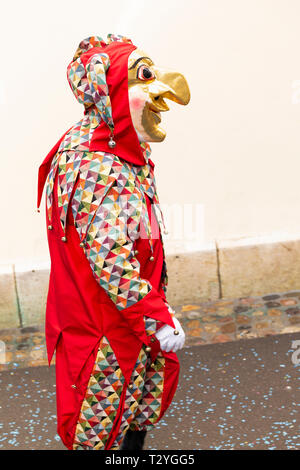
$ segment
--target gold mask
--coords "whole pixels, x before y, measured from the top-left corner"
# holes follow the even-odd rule
[[[156,67],[151,59],[140,49],[136,49],[130,54],[128,64],[128,76],[129,102],[132,121],[140,141],[155,142],[159,142],[163,141],[166,135],[165,130],[160,127],[161,119],[161,112],[168,111],[169,107],[165,101],[165,98],[182,105],[187,105],[190,100],[190,91],[186,80],[182,74],[164,69]]]

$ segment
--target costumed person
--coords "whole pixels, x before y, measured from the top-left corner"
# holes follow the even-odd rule
[[[46,212],[51,268],[46,310],[46,336],[49,365],[56,350],[56,373],[58,433],[66,447],[71,450],[142,449],[146,432],[159,421],[172,401],[178,383],[179,363],[175,352],[183,346],[185,337],[181,327],[166,299],[167,274],[161,232],[163,226],[148,141],[158,142],[164,140],[165,132],[160,126],[161,119],[160,112],[168,110],[165,98],[186,106],[190,98],[187,82],[181,74],[158,68],[148,56],[123,36],[109,35],[106,41],[99,37],[89,37],[81,42],[67,71],[68,81],[77,100],[84,105],[84,117],[65,134],[49,153],[39,169],[38,202],[39,207],[46,179]]]

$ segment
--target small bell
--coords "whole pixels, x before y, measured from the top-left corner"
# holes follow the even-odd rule
[[[116,144],[116,143],[113,138],[113,136],[114,138],[113,133],[110,137],[108,144],[108,145],[111,149],[115,148]]]

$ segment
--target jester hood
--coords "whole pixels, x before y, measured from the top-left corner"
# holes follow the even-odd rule
[[[131,119],[128,92],[128,59],[130,55],[136,48],[128,39],[123,38],[123,41],[112,40],[110,35],[108,45],[104,41],[90,40],[82,42],[68,68],[68,80],[75,96],[80,103],[84,105],[86,113],[95,113],[95,117],[99,122],[90,140],[89,147],[90,151],[98,151],[111,152],[114,148],[114,154],[131,163],[139,165],[145,164],[144,155]],[[115,142],[115,147],[108,146],[110,141]]]
[[[163,221],[157,194],[153,163],[150,159],[150,147],[146,141],[162,141],[165,133],[160,127],[160,112],[168,109],[163,97],[185,104],[189,101],[188,86],[181,75],[155,68],[151,60],[125,37],[109,35],[107,43],[98,37],[91,37],[81,42],[67,71],[69,84],[76,98],[84,107],[84,117],[63,135],[47,156],[39,169],[38,207],[46,179],[46,216],[51,264],[51,269],[46,312],[46,335],[49,364],[56,349],[58,432],[68,449],[115,449],[120,445],[127,429],[145,429],[154,425],[163,415],[172,400],[178,380],[178,362],[175,352],[162,352],[155,334],[164,324],[174,328],[173,312],[166,299],[167,273],[161,233]]]

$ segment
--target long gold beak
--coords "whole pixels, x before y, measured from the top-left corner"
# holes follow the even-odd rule
[[[149,86],[149,90],[152,100],[154,99],[156,102],[160,102],[162,104],[163,100],[160,98],[166,98],[171,100],[179,104],[183,105],[187,105],[190,100],[190,92],[189,87],[185,78],[181,73],[175,72],[165,69],[157,68],[155,67],[154,69],[156,77],[155,86]],[[165,102],[164,104],[166,108],[160,110],[163,111],[169,109]]]

